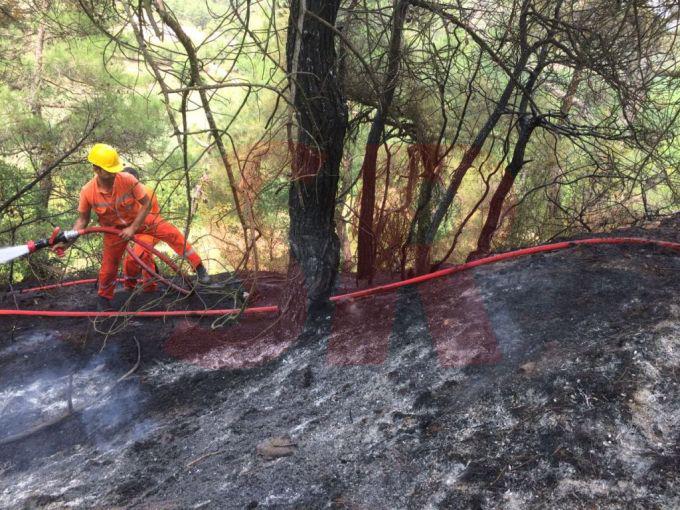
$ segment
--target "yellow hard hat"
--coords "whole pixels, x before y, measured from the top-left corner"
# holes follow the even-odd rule
[[[110,173],[119,173],[124,167],[120,160],[116,149],[107,144],[97,143],[90,149],[88,156],[88,161],[94,165],[95,165]]]

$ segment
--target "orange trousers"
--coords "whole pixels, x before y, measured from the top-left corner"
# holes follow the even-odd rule
[[[134,258],[127,252],[123,265],[124,287],[130,290],[134,290],[138,282],[139,272],[142,271],[142,289],[146,292],[152,292],[156,290],[157,284],[153,276],[147,271],[142,269]],[[141,245],[135,243],[132,248],[133,252],[148,266],[153,269],[156,269],[153,254],[145,249]],[[140,234],[135,236],[135,241],[141,241],[152,246],[156,245],[158,241],[151,236],[146,234]],[[187,249],[191,248],[187,243]]]
[[[175,226],[161,218],[157,218],[144,224],[137,235],[144,241],[147,236],[152,239],[148,244],[154,245],[159,241],[163,241],[171,247],[178,255],[186,257],[189,262],[194,269],[202,263],[201,259],[181,233]],[[98,295],[109,299],[113,298],[118,270],[127,242],[115,234],[104,234],[102,265],[99,275]],[[125,262],[124,272],[127,287],[128,278],[131,284],[139,275],[141,268],[129,254]],[[141,257],[144,262],[153,267],[153,254],[145,253],[144,257]],[[134,249],[136,254],[147,251],[135,244]],[[145,275],[147,285],[156,285],[151,280],[151,275]]]

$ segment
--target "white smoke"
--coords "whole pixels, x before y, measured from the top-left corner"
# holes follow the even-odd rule
[[[137,441],[152,428],[148,422],[143,427],[135,426],[141,411],[139,402],[144,399],[137,382],[133,380],[118,381],[129,366],[123,360],[120,346],[113,342],[103,351],[93,356],[83,365],[77,359],[78,355],[54,335],[39,333],[18,334],[14,342],[5,346],[0,345],[0,431],[0,441],[26,430],[68,413],[68,402],[70,393],[72,408],[76,415],[72,418],[80,421],[88,438],[103,446],[109,446],[111,439],[119,431],[127,431],[125,436],[133,436]],[[39,441],[45,439],[38,433],[35,438],[27,439]]]

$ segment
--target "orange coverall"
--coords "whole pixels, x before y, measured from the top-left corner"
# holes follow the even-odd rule
[[[78,211],[85,214],[92,209],[97,213],[99,225],[122,229],[132,224],[142,207],[140,202],[146,194],[144,187],[130,174],[123,172],[116,174],[113,188],[109,194],[98,187],[96,176],[81,188]],[[139,234],[150,236],[154,240],[164,241],[180,256],[186,247],[185,255],[194,269],[201,264],[201,259],[185,241],[184,237],[175,226],[165,220],[158,214],[148,214]],[[127,242],[119,236],[112,234],[104,234],[102,265],[99,274],[98,295],[108,299],[113,298],[118,270]]]
[[[133,257],[128,253],[125,258],[123,266],[124,281],[124,285],[127,289],[132,290],[136,287],[139,274],[142,271],[142,287],[144,292],[152,292],[156,290],[157,284],[152,275],[145,270],[143,270]],[[201,260],[195,252],[193,248],[185,239],[178,229],[171,242],[166,239],[163,240],[170,245],[177,254],[181,254],[183,248],[184,254],[194,268],[201,263]],[[156,195],[148,186],[141,185],[144,189],[152,204],[150,212],[145,223],[148,223],[150,215],[154,217],[150,223],[156,225],[155,218],[161,218],[160,209]],[[133,251],[145,264],[153,269],[156,267],[153,254],[138,244],[134,244]],[[153,246],[159,241],[151,235],[146,233],[136,235],[135,239],[146,243]]]

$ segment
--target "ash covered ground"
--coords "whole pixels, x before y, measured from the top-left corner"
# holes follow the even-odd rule
[[[0,318],[0,440],[17,439],[0,447],[0,508],[465,508],[680,508],[680,255],[660,248],[633,246],[592,246],[508,261],[335,308],[293,343],[278,339],[270,318],[259,317],[211,330],[212,321],[133,319],[122,325],[78,319]],[[92,309],[94,290],[69,288],[36,295],[4,296],[1,308]],[[642,230],[621,233],[680,242],[680,217]],[[258,305],[275,299],[276,283],[263,283]],[[225,306],[214,296],[202,298],[212,306]],[[172,306],[194,307],[198,302],[186,301]]]

